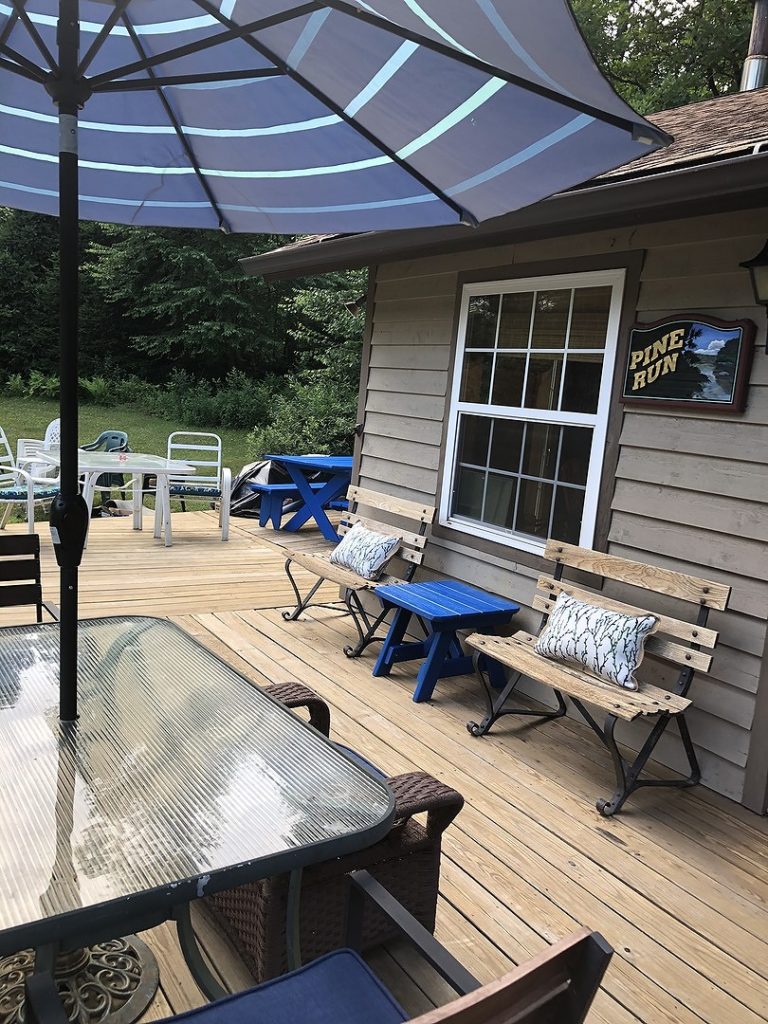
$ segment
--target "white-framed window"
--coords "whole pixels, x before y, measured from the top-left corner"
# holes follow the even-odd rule
[[[450,528],[540,554],[548,537],[590,547],[593,541],[618,334],[625,271],[615,270],[568,275],[475,283],[463,287],[446,450],[446,463],[440,507],[440,522]]]

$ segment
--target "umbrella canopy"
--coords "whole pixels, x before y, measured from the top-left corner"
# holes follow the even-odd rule
[[[480,221],[512,211],[642,155],[666,139],[619,99],[597,69],[564,0],[391,0],[292,3],[287,0],[81,0],[80,9],[80,212],[81,218],[145,225],[187,226],[276,233],[357,231]],[[0,111],[0,203],[51,214],[58,213],[56,109],[42,84],[55,94],[58,2],[52,0],[0,1],[0,51],[4,59]]]
[[[77,474],[78,217],[122,223],[278,233],[346,232],[480,222],[518,209],[647,153],[670,140],[619,99],[597,69],[564,0],[184,0],[0,0],[0,204],[59,215],[61,256],[61,492],[52,510],[51,526],[61,571],[61,717],[76,718],[77,571],[87,524]]]

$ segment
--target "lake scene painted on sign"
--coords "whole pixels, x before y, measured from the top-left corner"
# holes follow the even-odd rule
[[[639,400],[700,403],[730,405],[734,402],[743,343],[744,327],[734,324],[719,324],[695,320],[678,320],[632,330],[630,340],[630,348],[623,396],[625,400]]]

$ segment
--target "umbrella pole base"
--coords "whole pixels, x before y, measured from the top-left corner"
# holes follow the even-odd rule
[[[69,1020],[78,1024],[131,1024],[144,1013],[154,998],[159,984],[159,969],[155,958],[147,944],[132,935],[61,954],[57,957],[54,976],[64,1011]],[[26,950],[0,959],[0,1024],[25,1024],[24,979],[33,972],[35,955],[33,950]]]

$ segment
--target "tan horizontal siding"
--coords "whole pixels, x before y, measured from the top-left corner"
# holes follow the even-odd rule
[[[362,461],[365,484],[404,496],[437,502],[438,470],[443,458],[440,447],[450,385],[449,377],[459,273],[487,270],[489,280],[510,273],[547,273],[545,262],[642,250],[644,254],[637,317],[643,323],[686,312],[723,319],[753,319],[758,327],[746,412],[735,417],[727,412],[632,408],[614,404],[612,415],[622,421],[608,545],[613,553],[724,582],[734,589],[729,611],[710,616],[711,625],[722,632],[711,675],[694,680],[691,728],[700,753],[705,782],[730,797],[740,797],[768,619],[768,557],[765,544],[768,515],[768,364],[764,310],[755,307],[748,276],[739,264],[759,251],[768,232],[768,210],[755,210],[647,224],[402,261],[378,267]],[[515,549],[496,546],[488,552],[475,550],[470,537],[456,531],[433,539],[428,548],[424,572],[462,579],[519,601],[518,626],[536,629],[541,616],[531,609],[537,571],[517,561]],[[672,728],[659,748],[660,761],[682,768],[679,739]],[[661,682],[672,683],[675,670],[650,658],[646,669],[656,671]],[[630,746],[639,743],[638,729],[624,730]],[[654,599],[654,605],[666,611],[664,599]],[[678,607],[673,614],[693,614]]]
[[[395,460],[400,464],[432,470],[437,470],[440,459],[440,451],[438,447],[425,445],[419,441],[406,440],[387,437],[378,437],[369,430],[364,437],[362,448],[363,457],[369,456],[373,458]]]
[[[445,396],[449,379],[446,371],[432,371],[393,369],[387,369],[379,367],[371,367],[369,372],[368,389],[374,391],[394,391],[400,393],[410,393],[422,396]]]
[[[673,504],[676,517],[691,526],[741,537],[761,540],[765,538],[768,507],[761,503],[745,501],[733,498],[708,495],[706,503],[702,501],[699,493],[694,491],[668,488],[659,484],[619,479],[616,483],[612,506],[615,510],[651,517],[655,515],[661,501],[667,496]],[[768,588],[766,588],[766,611],[768,615]]]
[[[371,353],[371,367],[392,368],[408,370],[447,370],[450,362],[450,348],[446,345],[431,345],[394,344],[385,346],[377,346]]]
[[[375,299],[377,304],[382,303],[387,300],[400,300],[410,298],[418,298],[448,296],[451,302],[455,301],[456,291],[456,273],[446,273],[411,279],[399,280],[395,282],[380,281],[376,284]]]
[[[399,415],[441,423],[445,410],[445,399],[444,395],[433,396],[393,392],[373,389],[369,386],[366,398],[366,410],[393,416]]]
[[[423,445],[440,446],[442,435],[442,422],[405,415],[398,415],[388,412],[381,412],[369,411],[366,416],[366,435],[374,435],[380,438],[418,439],[419,443]]]
[[[369,476],[366,472],[361,469],[359,480],[360,486],[374,490],[383,491],[393,496],[420,502],[428,500],[431,500],[431,496],[416,488],[407,487],[396,481],[382,481],[376,476]],[[367,466],[366,469],[371,468]]]
[[[652,449],[641,449],[624,447],[621,453],[616,475],[621,478],[662,484],[671,487],[738,498],[750,501],[763,502],[768,491],[768,464],[757,464],[732,460],[713,459],[704,454],[697,456],[679,453],[672,457],[666,452]]]
[[[388,459],[383,459],[363,454],[361,461],[361,474],[369,479],[379,481],[380,485],[376,489],[381,490],[386,488],[386,484],[390,482],[394,484],[403,486],[429,498],[433,502],[436,489],[437,473],[417,467]]]
[[[709,457],[732,459],[737,453],[739,460],[759,463],[765,461],[765,454],[768,449],[768,426],[747,424],[733,417],[723,421],[698,421],[677,413],[650,416],[630,408],[625,415],[620,441],[623,446],[642,448],[660,448],[666,451],[680,452],[699,455],[704,453]],[[768,491],[764,497],[768,503]]]

